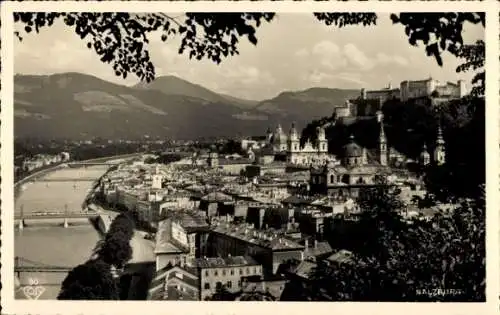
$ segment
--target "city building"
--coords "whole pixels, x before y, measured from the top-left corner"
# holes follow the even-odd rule
[[[387,162],[388,153],[387,146],[387,142],[383,126],[383,120],[380,118],[380,129],[377,153],[377,159],[374,161],[368,161],[365,147],[364,149],[354,142],[354,137],[351,135],[349,143],[344,146],[342,159],[340,165],[329,163],[321,167],[311,167],[310,188],[311,194],[324,194],[336,197],[357,197],[361,188],[374,185],[376,175],[381,174],[387,174],[390,169]]]
[[[165,220],[159,222],[157,231],[155,251],[156,259],[156,266],[157,271],[170,264],[183,266],[188,265],[196,258],[205,256],[207,252],[207,243],[209,226],[205,218],[197,214],[180,211],[170,211]]]
[[[209,240],[211,254],[216,257],[239,256],[250,256],[262,265],[264,278],[274,275],[281,264],[290,259],[295,259],[302,260],[303,254],[304,246],[282,235],[266,230],[257,230],[250,224],[239,224],[219,223],[213,227]]]
[[[178,265],[168,265],[157,271],[150,285],[148,292],[148,300],[177,300],[196,301],[200,300],[200,283],[198,273],[195,267],[184,266],[182,267]]]
[[[206,258],[206,257],[196,259],[193,266],[198,269],[201,287],[200,290],[200,300],[203,300],[211,296],[223,287],[230,292],[236,292],[241,291],[245,277],[262,278],[263,272],[261,264],[257,263],[252,257],[246,256],[228,256],[223,258],[219,257]]]
[[[288,134],[285,134],[280,124],[278,125],[275,131],[268,130],[267,134],[268,144],[260,152],[262,164],[268,164],[273,161],[275,161],[278,156],[283,157],[286,162],[290,164],[304,165],[317,164],[321,164],[333,157],[328,154],[328,141],[325,135],[325,131],[323,127],[317,127],[317,144],[312,144],[310,140],[306,140],[305,144],[301,145],[300,140],[300,136],[294,124],[293,123]]]
[[[167,265],[157,271],[152,281],[148,294],[148,300],[189,300],[194,301],[205,300],[212,297],[219,290],[223,288],[229,292],[234,293],[241,292],[248,287],[249,280],[253,283],[262,282],[262,266],[256,262],[253,258],[246,256],[239,256],[233,257],[230,256],[226,257],[204,257],[195,259],[188,264],[183,266],[177,265]]]

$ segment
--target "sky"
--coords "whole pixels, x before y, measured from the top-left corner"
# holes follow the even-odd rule
[[[394,86],[405,80],[418,80],[430,77],[443,81],[471,80],[473,73],[457,74],[455,70],[461,61],[448,53],[443,54],[444,67],[440,67],[434,59],[426,55],[424,46],[410,46],[402,25],[393,25],[388,14],[379,14],[377,25],[368,27],[354,26],[343,28],[328,26],[316,20],[311,13],[279,13],[271,23],[265,23],[258,28],[256,35],[258,42],[256,47],[245,38],[240,41],[239,55],[227,58],[219,65],[207,60],[197,61],[177,53],[179,45],[178,39],[161,42],[159,34],[151,33],[149,48],[151,58],[156,68],[157,76],[174,75],[217,92],[248,99],[257,100],[272,98],[282,92],[302,90],[313,87],[383,89],[390,83]],[[81,40],[72,30],[61,22],[56,22],[52,27],[41,29],[39,34],[25,34],[22,42],[14,39],[15,60],[14,71],[19,74],[50,74],[68,72],[79,72],[89,74],[118,84],[133,85],[140,81],[133,75],[125,79],[115,76],[111,65],[101,63],[96,53],[86,47],[86,42]],[[484,29],[480,26],[466,25],[463,35],[466,43],[472,43],[479,39],[484,39]]]

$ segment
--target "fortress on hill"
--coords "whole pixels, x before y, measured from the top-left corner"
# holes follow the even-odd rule
[[[335,108],[335,113],[337,118],[341,118],[357,116],[374,116],[377,110],[381,110],[382,104],[391,99],[396,99],[404,102],[409,100],[427,97],[432,99],[435,105],[447,101],[464,97],[467,93],[465,82],[459,79],[456,83],[452,82],[441,82],[430,77],[428,79],[413,81],[405,81],[401,82],[399,87],[394,87],[389,83],[387,87],[377,90],[371,90],[361,89],[359,97],[354,100],[348,100],[344,106]],[[353,103],[358,103],[355,107]],[[365,102],[358,102],[362,100]]]

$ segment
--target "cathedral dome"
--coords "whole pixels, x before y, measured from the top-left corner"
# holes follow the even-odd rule
[[[351,157],[360,157],[363,155],[363,151],[361,147],[354,142],[354,137],[351,135],[349,143],[344,146],[344,157],[348,158]]]

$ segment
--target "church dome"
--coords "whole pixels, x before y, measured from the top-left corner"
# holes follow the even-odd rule
[[[360,157],[363,155],[363,151],[361,147],[354,142],[354,138],[351,134],[349,143],[344,146],[344,157],[348,158],[351,157]]]

